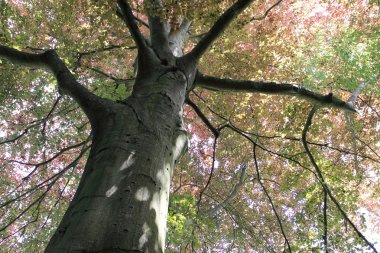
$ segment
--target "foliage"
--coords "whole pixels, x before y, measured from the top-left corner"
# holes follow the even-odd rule
[[[176,169],[173,179],[169,210],[167,252],[270,252],[284,251],[284,239],[275,212],[279,215],[286,236],[294,252],[319,252],[324,248],[324,222],[328,223],[328,246],[330,252],[361,252],[368,247],[347,222],[331,199],[324,200],[325,191],[302,144],[302,132],[311,106],[309,102],[293,97],[231,92],[225,93],[196,88],[189,96],[220,134],[217,139],[189,105],[184,106],[186,128],[189,133],[190,149]],[[277,5],[264,20],[248,22],[253,17],[259,17],[276,1],[257,1],[230,26],[201,59],[200,70],[207,74],[238,79],[275,81],[295,83],[321,93],[332,92],[346,101],[361,83],[367,84],[356,102],[357,113],[351,115],[351,125],[345,121],[342,111],[322,107],[316,114],[307,136],[308,145],[329,188],[341,207],[360,230],[373,242],[380,237],[379,125],[379,69],[379,6],[377,1],[333,1],[311,0],[306,6],[302,1],[290,0]],[[57,92],[55,81],[46,71],[15,66],[4,60],[0,60],[0,196],[0,252],[40,252],[45,246],[62,216],[76,189],[91,141],[91,131],[88,121],[73,101]],[[0,44],[34,52],[49,48],[55,48],[81,83],[100,96],[117,101],[129,96],[135,72],[134,67],[137,52],[133,40],[117,16],[115,1],[90,1],[0,0]],[[174,26],[179,24],[184,16],[194,21],[184,51],[189,51],[216,20],[234,1],[168,1],[162,15]],[[141,1],[133,1],[136,17],[146,20]],[[327,203],[328,215],[324,216],[324,207]],[[140,25],[141,30],[146,34],[147,29]]]

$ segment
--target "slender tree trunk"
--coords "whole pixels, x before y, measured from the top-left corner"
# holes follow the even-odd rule
[[[187,144],[186,132],[182,128],[182,106],[185,98],[187,79],[183,72],[173,69],[161,71],[141,79],[135,86],[132,96],[125,101],[111,104],[96,116],[92,123],[93,131],[93,145],[78,189],[75,196],[58,228],[46,249],[48,253],[73,252],[164,252],[170,182],[175,164]]]

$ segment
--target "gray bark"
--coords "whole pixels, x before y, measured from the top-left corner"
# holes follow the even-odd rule
[[[100,113],[93,123],[93,146],[83,175],[78,189],[65,215],[47,248],[46,252],[58,253],[63,252],[164,252],[166,224],[170,183],[174,167],[176,162],[186,146],[187,139],[186,134],[182,127],[182,106],[184,102],[187,84],[186,78],[182,72],[177,70],[165,71],[162,75],[162,69],[154,74],[138,83],[131,97],[122,102],[112,104],[104,112]]]

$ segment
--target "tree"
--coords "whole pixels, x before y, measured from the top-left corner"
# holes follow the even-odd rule
[[[147,0],[143,3],[120,0],[99,3],[32,1],[28,4],[2,2],[3,30],[1,42],[3,103],[15,103],[5,105],[4,117],[15,114],[11,120],[2,121],[11,130],[1,142],[3,166],[1,186],[7,194],[2,202],[2,232],[6,242],[13,238],[15,246],[28,238],[23,236],[37,222],[40,231],[57,218],[52,211],[61,199],[71,200],[65,194],[72,177],[80,182],[73,198],[46,248],[46,252],[163,252],[165,248],[166,224],[169,202],[169,251],[184,251],[207,250],[211,236],[202,233],[216,229],[222,233],[213,247],[215,251],[239,250],[269,252],[315,250],[360,250],[366,248],[376,250],[357,224],[357,206],[363,203],[358,190],[369,184],[375,189],[370,198],[378,198],[378,180],[370,180],[371,175],[378,173],[377,144],[369,138],[377,133],[352,120],[356,111],[370,128],[377,124],[378,91],[361,99],[360,104],[368,104],[369,116],[354,107],[363,88],[370,92],[378,82],[378,18],[349,18],[349,24],[342,28],[322,29],[330,20],[314,16],[321,28],[311,22],[302,24],[317,33],[305,36],[297,43],[297,29],[286,9],[296,10],[300,4],[296,1],[281,5],[281,0],[268,5],[247,0],[216,2],[180,2]],[[347,13],[374,11],[377,5],[347,4],[327,6],[331,13],[342,8]],[[172,180],[175,167],[186,150],[188,139],[186,128],[193,132],[192,142],[194,149],[185,157],[178,177]],[[218,71],[207,66],[211,61],[214,68],[227,62],[217,58],[239,56],[241,60],[229,60],[235,70],[223,68]],[[257,58],[251,77],[242,64],[248,58]],[[52,83],[51,76],[42,69],[54,75],[60,95],[50,92],[47,83]],[[255,93],[287,96],[276,101],[269,101],[273,96],[258,95],[255,99],[245,93]],[[277,69],[303,69],[295,74],[272,74]],[[329,92],[325,95],[314,91],[317,84],[326,85]],[[75,170],[89,150],[83,174]],[[219,93],[223,91],[239,92],[235,107],[233,97]],[[36,251],[45,244],[37,241],[30,245],[29,251]],[[342,111],[350,127],[343,130],[334,125],[343,124]],[[199,173],[192,172],[185,163],[198,164]],[[208,23],[210,28],[200,35],[188,36],[190,31],[204,31]],[[28,118],[14,112],[21,109],[30,111]],[[177,196],[186,186],[190,186],[191,192]],[[169,200],[170,184],[175,185],[173,197]],[[255,81],[267,77],[281,82]],[[338,16],[332,25],[336,25],[346,17]],[[290,31],[284,33],[279,24],[285,24]],[[253,23],[268,17],[269,23]],[[245,48],[258,42],[256,50]],[[302,80],[303,84],[292,84],[288,81]],[[331,92],[348,97],[347,102]],[[12,63],[29,67],[16,69]],[[237,76],[233,80],[216,76]],[[33,28],[29,34],[25,33],[27,25]],[[222,33],[230,27],[230,37]],[[242,54],[228,50],[241,48]],[[333,114],[324,108],[337,108]],[[41,237],[51,235],[47,228]],[[129,32],[120,26],[123,20]],[[246,216],[255,209],[256,216]],[[195,113],[204,125],[195,119]],[[313,132],[313,141],[307,134]],[[261,11],[263,16],[252,15]],[[324,4],[312,0],[311,4]],[[215,175],[224,180],[219,183]],[[185,129],[184,118],[189,122]],[[327,43],[325,38],[335,38]],[[329,113],[315,116],[317,112]],[[79,114],[77,105],[84,114]]]

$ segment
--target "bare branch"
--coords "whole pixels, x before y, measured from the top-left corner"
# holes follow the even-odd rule
[[[42,194],[35,200],[26,208],[19,214],[10,221],[7,224],[0,228],[0,232],[4,231],[6,229],[11,225],[18,219],[21,217],[30,209],[35,205],[37,204],[39,205],[43,200],[46,196],[46,195],[50,190],[52,186],[52,184],[49,184],[45,192]]]
[[[65,172],[71,168],[73,168],[78,164],[80,160],[84,155],[91,147],[91,145],[87,145],[89,146],[83,146],[83,147],[79,155],[69,164],[64,168],[57,173],[45,180],[30,188],[12,199],[6,201],[2,203],[0,203],[0,208],[2,208],[22,199],[24,197],[30,197],[27,195],[29,195],[38,190],[44,187],[56,182]],[[19,188],[19,185],[18,187],[15,188]]]
[[[20,134],[10,139],[5,140],[1,141],[0,140],[0,145],[8,143],[12,143],[17,141],[17,140],[21,138],[28,133],[29,129],[34,127],[40,124],[35,124],[33,125],[28,127],[24,129],[24,131]]]
[[[37,204],[37,209],[38,211],[38,207],[52,187],[57,181],[65,172],[71,168],[73,168],[77,165],[79,161],[91,146],[86,146],[87,140],[82,147],[81,153],[80,153],[76,159],[75,159],[68,165],[60,171],[52,176],[18,196],[0,205],[0,208],[4,207],[14,202],[19,200],[24,196],[29,195],[34,192],[44,187],[48,187],[47,188],[42,195],[41,195],[34,201],[25,209],[18,215],[5,225],[4,227],[0,228],[0,232],[4,230],[11,225],[18,219],[22,216],[31,208],[35,205]]]
[[[216,154],[216,150],[217,140],[219,138],[214,138],[213,149],[212,160],[211,171],[210,173],[207,181],[206,184],[203,189],[201,189],[199,196],[199,198],[196,205],[197,205],[198,209],[197,207],[197,215],[199,210],[199,205],[202,199],[202,197],[205,191],[208,187],[210,185],[213,174],[215,167]]]
[[[185,102],[190,106],[193,108],[193,109],[213,134],[216,139],[218,137],[220,133],[212,124],[207,118],[193,101],[188,98],[186,98]]]
[[[63,193],[64,193],[71,179],[73,172],[72,174],[73,170],[68,178],[63,188],[64,189],[60,189],[59,195],[55,202],[51,207],[49,210],[48,215],[46,217],[44,222],[40,228],[41,229],[45,227],[47,225],[50,218],[53,213],[54,208],[57,206],[63,197]]]
[[[92,55],[97,53],[110,51],[116,49],[124,49],[133,50],[138,48],[136,46],[132,46],[116,45],[110,45],[110,46],[102,48],[95,49],[90,51],[82,52],[77,52],[77,59],[75,63],[74,62],[74,67],[73,71],[76,71],[77,68],[81,66],[81,61],[84,56]]]
[[[332,194],[324,179],[322,172],[316,162],[311,152],[308,147],[306,139],[307,132],[312,123],[312,119],[317,109],[316,107],[313,107],[309,114],[302,133],[302,142],[305,150],[311,162],[317,173],[317,174],[322,186],[339,211],[343,217],[354,230],[358,236],[359,238],[363,239],[366,244],[376,253],[378,253],[378,252],[375,248],[372,243],[370,243],[366,237],[362,234],[349,218],[345,211],[342,208],[339,203],[336,199]]]
[[[210,213],[211,216],[215,216],[221,209],[227,205],[229,201],[231,201],[237,194],[241,188],[244,184],[244,182],[246,175],[247,164],[242,164],[240,167],[240,176],[239,181],[232,189],[228,195],[222,203],[220,203],[211,210]]]
[[[120,83],[124,83],[127,89],[130,84],[131,81],[135,80],[135,78],[128,78],[124,79],[120,78],[117,78],[98,69],[92,67],[88,69],[90,69],[95,72],[107,78],[113,80],[116,84],[117,86],[117,88]]]
[[[38,168],[51,162],[66,152],[70,150],[75,149],[88,143],[89,139],[85,140],[87,141],[83,141],[79,143],[63,148],[58,152],[50,158],[41,162],[37,163],[27,163],[19,161],[13,160],[7,160],[8,162],[22,164],[22,165],[33,166],[35,167],[28,175],[23,178],[23,180],[27,180],[28,179],[36,172]]]
[[[148,23],[136,16],[134,16],[135,20],[144,26],[149,29],[150,28]]]
[[[57,112],[58,113],[53,113],[54,110],[56,106],[57,101],[62,97],[60,95],[49,112],[45,117],[40,119],[34,120],[26,124],[27,126],[23,129],[21,133],[9,139],[3,140],[0,141],[0,145],[2,145],[8,143],[13,143],[29,133],[30,130],[41,125],[42,125],[42,130],[40,131],[44,131],[44,127],[48,119],[58,115],[64,112],[69,113],[74,111],[78,109],[79,107],[74,108],[72,109],[69,107],[64,108],[64,109]]]
[[[57,107],[62,97],[63,96],[58,96],[52,107],[48,113],[42,121],[43,122],[43,126],[41,131],[44,135],[45,133],[47,120],[49,119],[54,111]]]
[[[258,20],[262,20],[265,19],[272,9],[274,8],[282,2],[284,0],[279,0],[268,9],[266,11],[264,14],[264,15],[261,16],[256,18],[257,17],[253,17],[250,21]]]
[[[273,211],[276,217],[278,223],[280,227],[281,232],[283,236],[288,249],[290,253],[292,252],[291,249],[290,244],[285,233],[280,217],[269,194],[261,180],[261,178],[258,165],[256,153],[256,148],[257,144],[255,143],[254,142],[253,152],[255,167],[256,169],[257,179],[265,194],[269,201]]]
[[[63,61],[62,61],[54,50],[49,50],[43,53],[35,54],[19,51],[15,49],[4,46],[0,46],[0,56],[9,60],[14,63],[26,66],[45,68],[49,69],[56,77],[60,90],[66,93],[78,103],[87,115],[91,118],[97,109],[97,105],[101,103],[102,99],[92,93],[86,88],[78,83],[75,78],[68,69]]]
[[[244,80],[237,80],[213,77],[204,75],[198,72],[195,82],[196,86],[216,91],[228,91],[243,92],[260,93],[276,95],[288,95],[298,97],[302,99],[308,100],[316,106],[321,107],[332,107],[345,110],[346,111],[356,112],[353,106],[349,103],[347,103],[333,96],[332,93],[325,95],[320,94],[306,89],[301,86],[285,83],[268,82]]]
[[[253,0],[238,0],[228,9],[223,13],[207,33],[199,42],[188,55],[190,59],[199,60],[201,57],[207,50],[211,45],[223,32],[234,19],[241,13],[246,9]]]
[[[323,206],[323,215],[324,233],[323,237],[325,250],[326,253],[328,252],[328,236],[327,238],[328,231],[327,214],[327,193],[326,189],[323,188],[324,197]]]

